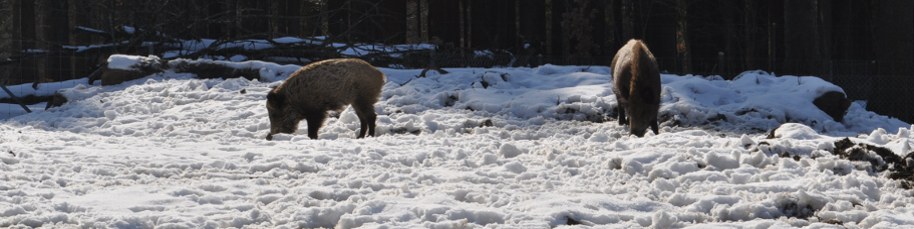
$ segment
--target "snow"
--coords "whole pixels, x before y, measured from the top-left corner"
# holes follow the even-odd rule
[[[71,101],[61,107],[2,119],[0,128],[0,227],[169,228],[312,228],[317,227],[418,228],[544,228],[570,225],[618,228],[842,227],[891,228],[914,225],[914,199],[901,183],[869,168],[869,162],[848,161],[830,153],[835,141],[848,137],[853,141],[886,147],[903,156],[912,150],[912,125],[852,105],[843,123],[834,122],[810,103],[817,93],[841,89],[816,77],[775,76],[762,72],[748,72],[731,82],[712,77],[664,75],[661,134],[636,138],[609,116],[616,105],[607,67],[546,65],[533,68],[453,68],[448,73],[417,77],[422,70],[382,69],[388,78],[376,108],[378,119],[377,137],[354,139],[360,124],[350,108],[328,119],[317,140],[308,140],[303,123],[295,134],[277,134],[272,142],[264,139],[270,127],[264,103],[266,93],[298,67],[258,61],[212,63],[261,69],[262,79],[195,79],[193,75],[167,72],[111,86],[91,86],[82,81],[57,86]],[[767,131],[779,126],[770,140]],[[726,119],[708,120],[720,114]],[[128,61],[117,66],[134,66]]]
[[[130,70],[139,70],[143,66],[153,66],[160,65],[164,62],[162,59],[156,56],[151,55],[146,57],[140,56],[127,55],[119,54],[115,54],[108,57],[107,62],[107,68],[111,69]]]
[[[39,84],[37,88],[33,88],[31,84],[25,84],[6,86],[12,92],[18,97],[22,97],[30,95],[39,96],[49,96],[62,89],[72,88],[78,85],[84,85],[88,83],[87,78],[83,78],[79,79],[76,79],[64,81],[48,83],[43,83]],[[10,98],[8,94],[4,92],[0,91],[0,98]],[[0,110],[1,112],[6,110]]]
[[[136,32],[136,28],[131,26],[127,26],[125,25],[121,27],[124,32],[128,34],[134,34]]]

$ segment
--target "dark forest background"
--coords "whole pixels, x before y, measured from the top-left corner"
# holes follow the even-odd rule
[[[914,1],[908,0],[489,0],[277,0],[269,1],[241,0],[126,1],[122,0],[0,0],[0,84],[55,81],[86,77],[111,53],[154,54],[164,51],[143,43],[205,38],[224,40],[325,36],[329,41],[349,44],[364,43],[402,44],[407,43],[429,43],[439,46],[435,52],[405,56],[400,63],[382,63],[415,68],[481,66],[536,66],[542,64],[608,65],[615,51],[630,38],[644,39],[657,58],[663,71],[680,74],[717,75],[730,79],[743,71],[760,69],[782,75],[814,75],[843,86],[851,99],[868,99],[868,109],[914,122],[914,107],[909,103],[914,91],[914,37]],[[315,59],[341,56],[332,50],[317,49],[286,53]],[[475,50],[491,50],[491,59],[481,61],[473,54]],[[75,45],[95,45],[89,50],[75,51]],[[242,53],[252,58],[272,54]],[[125,29],[124,25],[136,28],[135,32]]]

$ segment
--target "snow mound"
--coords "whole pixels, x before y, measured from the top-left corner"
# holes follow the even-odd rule
[[[158,57],[153,55],[145,56],[147,57],[139,56],[115,54],[108,57],[107,62],[107,67],[110,69],[131,70],[136,71],[153,66],[164,66],[165,61]]]
[[[773,137],[780,138],[786,138],[804,140],[808,140],[813,139],[821,137],[816,131],[809,127],[801,124],[793,123],[787,123],[780,126],[774,130]]]
[[[842,135],[850,135],[861,132],[870,132],[875,126],[894,130],[907,125],[903,122],[867,111],[857,104],[851,105],[844,123],[836,122],[813,104],[814,99],[828,91],[835,91],[843,93],[843,89],[819,78],[810,76],[779,76],[759,71],[749,71],[741,74],[731,81],[714,78],[706,78],[694,76],[681,76],[663,75],[664,89],[661,114],[676,123],[688,126],[713,125],[720,129],[769,130],[783,123],[792,122],[802,123],[818,131]]]

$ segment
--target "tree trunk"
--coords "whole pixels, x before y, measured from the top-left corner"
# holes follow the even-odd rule
[[[617,14],[618,16],[616,9],[618,5],[619,0],[605,0],[606,2],[604,9],[604,27],[602,28],[606,33],[606,40],[603,47],[609,57],[613,56],[618,47],[621,47],[621,42],[619,36],[619,25],[616,20]]]
[[[429,42],[428,21],[429,16],[428,15],[429,9],[428,5],[428,0],[419,0],[419,26],[420,36],[421,42]]]
[[[267,38],[270,32],[269,19],[267,14],[269,11],[269,3],[253,0],[238,0],[236,15],[238,19],[239,34],[236,34],[240,37],[251,38]]]
[[[285,22],[286,32],[285,36],[296,36],[300,37],[305,36],[303,33],[303,28],[301,17],[307,16],[306,12],[300,11],[303,2],[298,0],[286,0],[286,6],[282,12],[284,16],[283,21]]]
[[[591,3],[593,15],[590,19],[591,29],[591,35],[594,43],[594,47],[591,53],[594,57],[591,64],[608,65],[609,61],[603,61],[608,55],[606,49],[611,46],[605,45],[610,38],[606,37],[609,31],[603,31],[606,26],[605,18],[606,0],[591,0]]]
[[[756,32],[755,19],[758,15],[756,12],[757,9],[755,1],[749,0],[744,1],[743,27],[744,49],[744,59],[743,70],[753,70],[759,68],[756,50],[757,45],[756,44],[757,40],[755,36],[759,35]]]
[[[284,10],[287,6],[286,1],[282,0],[275,0],[267,2],[269,10],[267,14],[269,21],[269,33],[268,37],[271,38],[280,37],[287,33],[286,24],[284,20],[285,16],[284,14]]]
[[[464,0],[463,2],[465,7],[465,11],[463,11],[464,17],[464,21],[461,22],[465,24],[465,42],[463,47],[466,51],[473,48],[473,31],[474,27],[472,22],[473,20],[473,4],[472,0]]]
[[[76,26],[93,27],[91,15],[93,15],[93,7],[88,4],[81,4],[82,1],[76,0],[69,0],[69,28],[75,28]],[[73,76],[80,77],[89,75],[99,63],[95,56],[83,55],[74,55],[71,62],[71,69],[73,69]],[[74,45],[88,45],[93,43],[93,35],[86,33],[72,33],[70,37],[69,44]]]
[[[339,40],[343,40],[351,43],[351,38],[349,35],[350,26],[349,17],[349,4],[350,0],[326,0],[327,23],[329,35],[332,39]]]
[[[407,0],[406,3],[406,43],[419,43],[421,39],[420,6],[420,0]]]
[[[545,53],[548,55],[555,55],[553,40],[555,40],[553,30],[555,29],[553,23],[553,19],[555,16],[553,13],[553,6],[556,2],[552,0],[545,0],[544,6],[545,8],[545,21],[544,26],[545,24]]]
[[[463,30],[461,21],[462,19],[462,1],[456,0],[450,1],[431,1],[429,7],[429,34],[430,38],[433,42],[437,40],[441,45],[445,45],[451,47],[458,47],[460,46]]]
[[[833,41],[832,32],[833,28],[832,5],[832,1],[827,0],[823,1],[818,1],[817,11],[818,9],[818,22],[817,20],[820,45],[818,45],[821,63],[818,71],[821,77],[832,82],[833,77],[830,73],[831,67],[830,62],[832,59],[832,45]]]
[[[688,73],[692,71],[690,49],[688,39],[688,3],[684,0],[677,0],[676,9],[676,46],[677,60],[680,64],[680,68],[679,71],[683,73]]]
[[[518,23],[517,31],[519,50],[524,50],[520,53],[527,56],[533,56],[543,54],[546,34],[544,27],[546,23],[545,15],[546,15],[545,1],[541,0],[531,1],[525,1],[517,1],[518,6],[517,25]]]
[[[821,70],[814,67],[821,62],[821,57],[819,45],[820,37],[818,30],[818,19],[817,0],[794,0],[784,6],[784,69],[786,74],[816,74]]]
[[[621,0],[621,5],[622,27],[622,43],[626,42],[626,41],[635,37],[634,34],[635,25],[634,18],[635,20],[634,13],[634,5],[633,0]]]
[[[914,1],[904,0],[881,0],[874,2],[872,43],[874,43],[875,63],[877,77],[874,84],[873,93],[868,103],[868,108],[878,113],[896,117],[907,122],[914,122],[914,107],[908,105],[910,98],[914,96],[914,91],[910,88],[914,83],[914,53],[914,44],[910,41],[914,40],[914,17],[911,12],[914,12]]]
[[[429,6],[427,0],[406,0],[406,39],[407,43],[414,43],[429,42]]]
[[[35,2],[32,0],[13,0],[12,13],[12,31],[18,31],[12,34],[13,40],[11,47],[14,56],[21,56],[23,51],[35,48],[36,33],[35,32]],[[38,74],[35,62],[33,58],[22,58],[18,65],[12,68],[10,74],[11,78],[9,83],[38,82]]]
[[[6,61],[12,54],[12,50],[10,50],[13,42],[12,37],[13,32],[12,30],[12,21],[13,1],[0,1],[0,62]],[[8,80],[7,78],[11,76],[10,71],[10,66],[0,66],[0,84],[6,83],[4,81]]]
[[[467,14],[466,9],[466,0],[457,0],[458,2],[459,27],[459,46],[461,50],[465,50],[467,47],[466,43],[468,39],[467,38],[467,28],[466,18]]]
[[[735,1],[724,1],[719,4],[722,4],[722,10],[721,14],[724,18],[725,27],[724,34],[725,43],[721,58],[724,59],[719,67],[719,74],[729,79],[729,78],[734,76],[732,66],[735,66],[736,58],[733,57],[738,57],[737,51],[738,33],[739,32],[736,23],[737,17],[734,12],[737,8]]]
[[[514,40],[515,33],[513,19],[514,19],[513,2],[509,0],[503,1],[469,0],[468,17],[470,38],[471,48],[476,49],[503,49],[514,46],[509,42]]]
[[[204,31],[205,37],[210,38],[217,39],[228,36],[228,31],[227,27],[224,22],[221,21],[229,17],[225,15],[217,16],[226,13],[226,9],[228,9],[228,1],[205,1],[204,3],[206,6],[205,10],[207,18],[212,18],[213,21],[205,22]]]
[[[372,11],[374,15],[368,25],[372,26],[371,30],[375,35],[371,35],[366,38],[369,42],[379,42],[377,41],[388,43],[401,44],[405,42],[404,32],[406,27],[406,0],[383,0],[376,4],[377,9],[373,10]],[[452,30],[455,27],[448,27]],[[430,30],[432,25],[428,25]]]
[[[61,46],[69,43],[69,35],[68,10],[67,1],[53,0],[45,0],[41,1],[36,1],[39,14],[39,21],[37,29],[40,43],[39,48],[46,50],[50,54],[40,59],[41,65],[39,72],[43,81],[50,81],[48,82],[61,81],[70,78],[72,73],[70,70],[70,56],[66,56],[61,53]]]
[[[553,0],[551,3],[551,9],[546,9],[551,12],[551,16],[550,20],[551,28],[550,34],[551,40],[551,50],[550,55],[554,58],[564,58],[566,53],[568,53],[567,48],[567,34],[564,34],[564,29],[561,24],[563,17],[563,15],[566,11],[566,7],[567,1],[557,0]]]
[[[594,41],[593,31],[594,19],[597,13],[590,0],[576,0],[570,4],[566,3],[568,11],[563,14],[563,33],[566,34],[563,44],[567,47],[566,52],[573,52],[575,55],[565,54],[577,58],[575,63],[592,64],[593,51],[598,48]]]

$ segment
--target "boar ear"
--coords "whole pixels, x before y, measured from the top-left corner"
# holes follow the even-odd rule
[[[278,104],[282,104],[284,101],[284,96],[281,94],[274,91],[270,91],[267,95],[267,101],[271,103]]]

